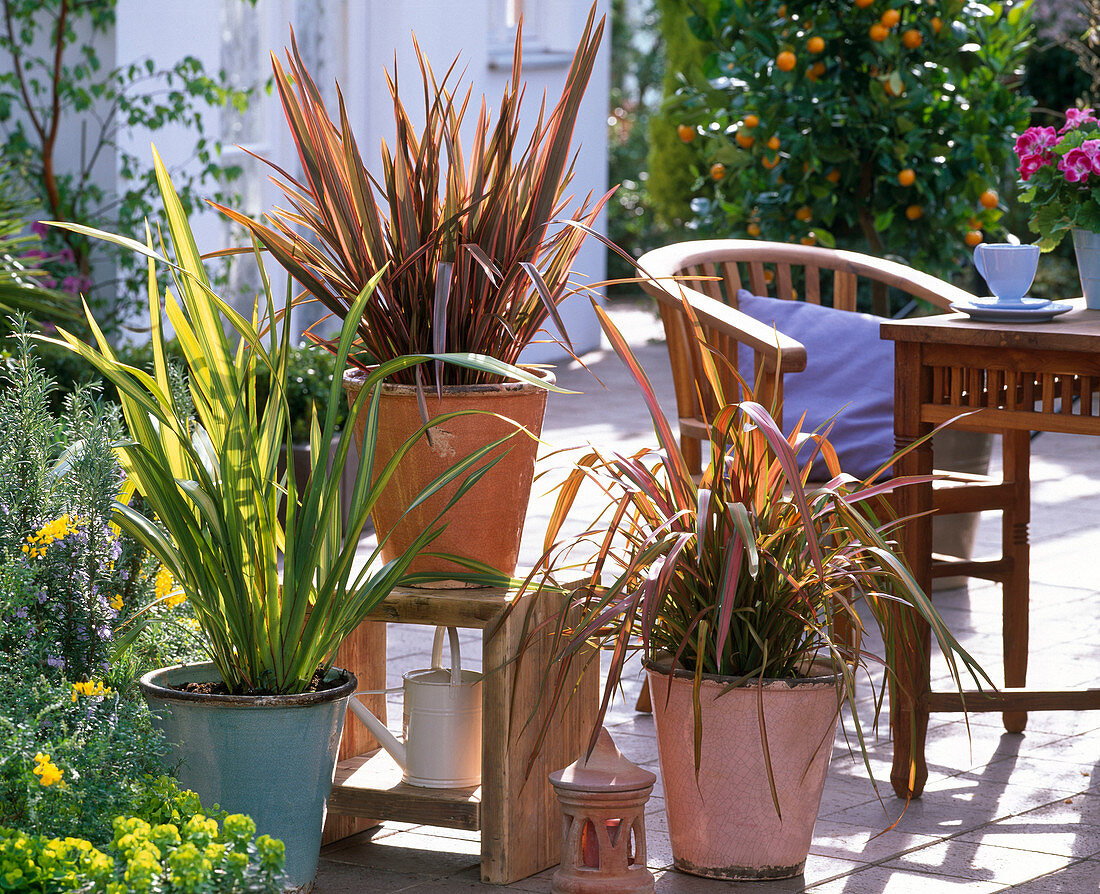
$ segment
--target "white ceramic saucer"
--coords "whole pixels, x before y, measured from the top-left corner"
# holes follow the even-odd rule
[[[1072,310],[1073,305],[1054,302],[1044,299],[1023,298],[1020,303],[1006,306],[993,296],[974,299],[972,302],[962,302],[950,304],[951,309],[966,314],[977,321],[1002,322],[1046,322],[1058,315]]]

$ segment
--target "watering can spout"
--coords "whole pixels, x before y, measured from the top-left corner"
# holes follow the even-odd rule
[[[403,770],[406,765],[406,746],[393,735],[383,723],[354,696],[349,701],[348,706],[353,713],[360,719],[379,743],[394,759]]]

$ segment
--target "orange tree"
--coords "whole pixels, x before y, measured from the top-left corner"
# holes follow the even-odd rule
[[[680,87],[668,101],[669,120],[695,129],[696,175],[691,206],[699,235],[741,235],[853,248],[877,255],[895,255],[928,272],[949,273],[964,250],[997,229],[1004,207],[995,189],[1009,161],[1015,132],[1027,126],[1029,102],[1014,91],[1030,30],[1029,0],[1015,5],[955,0],[818,0],[782,3],[772,0],[681,0],[689,27],[700,45],[701,69],[683,73]]]

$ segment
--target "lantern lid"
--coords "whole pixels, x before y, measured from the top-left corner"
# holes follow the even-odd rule
[[[605,727],[601,731],[591,754],[586,761],[583,755],[574,763],[563,769],[549,774],[549,779],[554,786],[562,789],[578,791],[607,792],[632,791],[652,787],[657,779],[655,774],[636,765],[625,758],[614,743]]]

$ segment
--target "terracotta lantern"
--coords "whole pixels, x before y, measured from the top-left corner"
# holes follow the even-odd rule
[[[588,760],[583,757],[564,769],[548,775],[563,809],[563,838],[561,866],[552,879],[551,894],[653,894],[655,877],[647,870],[644,808],[656,780],[654,774],[627,761],[604,728]]]

